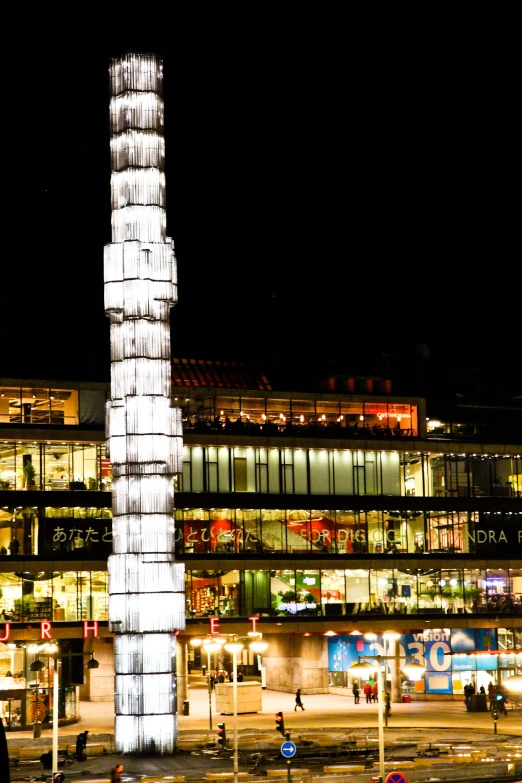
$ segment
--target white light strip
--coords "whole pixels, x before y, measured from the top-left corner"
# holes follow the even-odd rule
[[[111,139],[111,165],[113,171],[118,171],[127,167],[139,167],[146,168],[151,167],[164,168],[164,162],[165,148],[164,139],[153,131],[134,131],[130,130],[124,135]]]
[[[113,553],[109,559],[109,623],[115,637],[115,749],[121,753],[174,753],[177,739],[175,660],[176,631],[185,629],[184,565],[174,562],[173,477],[182,470],[182,433],[180,409],[171,407],[170,307],[177,301],[177,275],[173,241],[166,235],[162,78],[162,63],[155,55],[128,54],[111,62],[110,81],[112,243],[104,249],[104,283],[105,309],[110,318],[111,394],[106,413],[107,450],[113,469]]]
[[[149,752],[155,752],[163,754],[172,754],[175,750],[175,738],[177,734],[177,724],[175,715],[148,715],[144,716],[116,714],[115,723],[115,733],[118,738],[118,747],[121,753],[134,753],[136,746],[147,748]]]

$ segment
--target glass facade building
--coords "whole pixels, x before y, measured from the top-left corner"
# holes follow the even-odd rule
[[[276,672],[290,654],[308,692],[324,692],[333,687],[351,687],[350,665],[355,654],[370,654],[367,644],[384,645],[383,632],[396,629],[400,654],[415,653],[430,663],[421,684],[402,682],[399,687],[414,698],[458,698],[469,679],[499,682],[522,664],[522,440],[516,415],[512,427],[484,428],[478,411],[476,421],[427,421],[424,399],[394,398],[387,386],[343,393],[328,389],[314,393],[272,392],[266,378],[248,382],[249,388],[212,388],[212,377],[231,380],[223,366],[195,374],[194,366],[174,359],[172,401],[183,419],[183,461],[174,479],[173,536],[176,558],[185,565],[185,629],[180,631],[177,644],[183,646],[215,617],[222,633],[246,634],[252,615],[270,648],[264,657],[268,688],[286,690]],[[105,450],[104,405],[108,390],[103,384],[48,384],[38,390],[26,381],[0,381],[0,472],[0,714],[12,729],[32,724],[36,709],[53,715],[42,674],[36,707],[30,648],[39,641],[41,623],[49,622],[62,645],[111,654],[113,634],[108,621],[108,558],[112,552],[112,467]],[[81,673],[65,668],[59,720],[74,719],[78,698],[113,698],[113,694],[98,692],[97,670]],[[324,665],[306,682],[306,651],[311,639],[323,652]],[[83,632],[84,624],[97,625],[97,638]]]

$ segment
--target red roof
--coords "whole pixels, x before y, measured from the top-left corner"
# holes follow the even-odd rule
[[[194,388],[201,387],[260,390],[272,391],[272,387],[263,372],[253,365],[248,363],[233,361],[213,361],[178,358],[172,358],[172,369],[171,382],[173,386]]]

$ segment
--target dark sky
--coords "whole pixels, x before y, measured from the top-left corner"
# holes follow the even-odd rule
[[[108,66],[112,57],[131,50],[156,51],[164,60],[167,202],[167,229],[176,244],[180,300],[172,312],[172,355],[259,360],[269,371],[305,374],[312,366],[370,372],[374,358],[384,354],[412,361],[418,344],[427,345],[433,366],[474,368],[485,376],[520,373],[520,307],[519,176],[519,137],[515,77],[508,49],[484,47],[457,36],[432,42],[393,39],[385,46],[368,31],[344,35],[309,18],[296,29],[289,23],[240,36],[226,26],[178,29],[167,47],[151,46],[148,40],[105,41],[100,46],[36,47],[24,63],[19,81],[7,89],[13,113],[4,185],[4,260],[0,284],[0,376],[103,380],[109,377],[108,322],[103,309],[103,245],[110,241],[109,178]]]

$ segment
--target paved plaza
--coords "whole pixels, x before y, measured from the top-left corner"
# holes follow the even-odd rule
[[[114,712],[112,703],[81,702],[81,720],[76,724],[59,727],[59,743],[74,742],[78,732],[89,730],[89,740],[103,743],[111,750],[107,755],[88,757],[86,761],[62,768],[69,783],[97,783],[108,778],[111,768],[120,760],[124,765],[123,783],[136,783],[143,775],[172,776],[182,774],[187,782],[204,780],[206,770],[231,772],[231,757],[220,759],[202,758],[201,748],[217,740],[217,723],[226,722],[229,745],[233,736],[233,716],[215,714],[214,693],[210,705],[208,690],[202,677],[192,675],[189,688],[189,715],[178,715],[178,744],[181,751],[174,756],[155,757],[121,756],[113,752]],[[332,693],[303,696],[304,711],[294,712],[294,695],[265,689],[262,693],[262,713],[238,715],[239,748],[248,752],[270,748],[278,755],[283,740],[275,729],[275,712],[283,711],[286,729],[298,748],[297,761],[302,746],[311,740],[315,744],[324,745],[350,738],[374,748],[378,732],[378,704],[368,704],[363,700],[356,705],[350,690],[337,689]],[[508,744],[518,746],[522,736],[522,709],[508,709],[508,715],[499,719],[496,735],[494,723],[489,712],[477,713],[467,712],[463,699],[458,701],[417,702],[393,704],[384,737],[387,749],[404,744],[449,743],[456,749],[468,747],[473,743],[485,746]],[[31,731],[8,733],[8,747],[37,745],[41,748],[50,747],[52,732],[46,728],[39,739],[33,739]],[[41,765],[35,763],[34,772],[23,766],[11,770],[11,781],[26,781],[28,773],[41,778]],[[414,783],[425,781],[429,770],[408,770],[408,780]],[[370,770],[357,775],[357,783],[368,783],[373,777]],[[478,783],[472,769],[465,773],[470,783]],[[189,753],[191,749],[197,751],[198,759]],[[249,769],[242,761],[240,769]]]
[[[278,736],[275,730],[275,712],[282,711],[284,715],[285,729],[297,734],[315,729],[327,729],[336,728],[378,731],[378,704],[366,704],[363,697],[356,705],[350,689],[337,688],[327,694],[303,695],[304,711],[294,711],[294,694],[263,689],[262,694],[262,713],[238,715],[238,728],[241,733],[251,730],[274,731],[274,737]],[[389,724],[390,728],[436,728],[456,730],[471,730],[494,735],[494,723],[489,712],[467,712],[463,699],[456,701],[416,701],[392,704]],[[228,733],[232,730],[233,716],[216,714],[214,693],[210,705],[208,690],[203,677],[196,674],[190,676],[188,689],[189,715],[178,715],[178,729],[181,737],[195,733],[203,738],[207,733],[212,740],[216,738],[217,723],[225,721]],[[59,736],[68,736],[86,730],[91,734],[114,734],[114,708],[112,702],[80,702],[81,720],[74,725],[59,727]],[[499,734],[522,737],[522,709],[513,707],[508,703],[508,715],[500,718],[496,727]],[[14,739],[33,737],[31,730],[7,734]],[[51,735],[51,730],[42,730],[42,737]],[[212,731],[209,727],[212,718]]]

